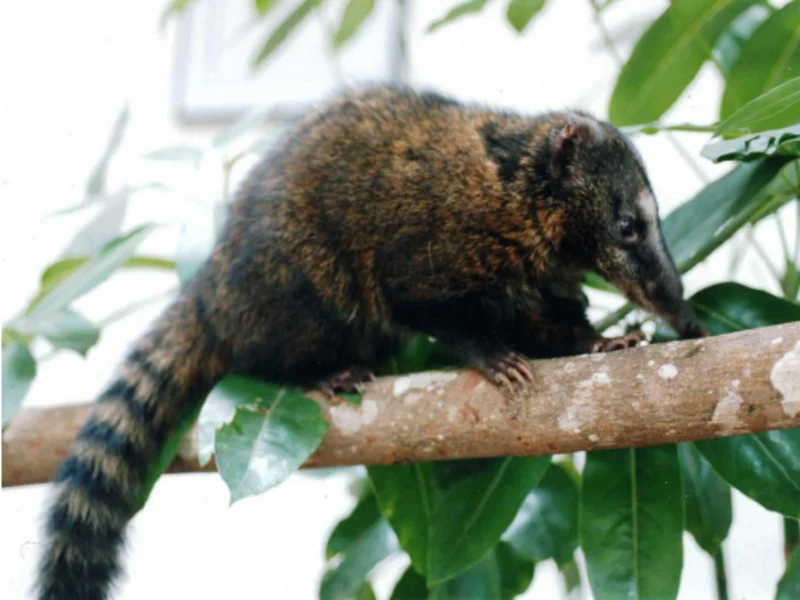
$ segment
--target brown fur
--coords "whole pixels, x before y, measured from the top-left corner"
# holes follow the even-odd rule
[[[58,487],[48,521],[49,543],[41,566],[40,599],[104,598],[115,573],[123,528],[143,499],[150,466],[176,428],[194,412],[219,378],[231,371],[279,382],[308,385],[334,380],[349,386],[388,356],[409,331],[435,336],[465,361],[504,383],[530,375],[519,353],[534,357],[584,352],[598,346],[598,336],[586,318],[580,283],[586,271],[594,269],[665,314],[680,314],[681,333],[692,335],[692,319],[682,300],[680,281],[665,249],[656,217],[636,203],[652,194],[643,167],[629,142],[611,126],[579,113],[561,112],[530,118],[463,106],[437,95],[380,88],[337,99],[307,117],[272,155],[255,168],[241,189],[213,255],[170,310],[136,346],[81,433],[56,479]],[[638,243],[619,238],[618,225],[627,216],[636,221]]]

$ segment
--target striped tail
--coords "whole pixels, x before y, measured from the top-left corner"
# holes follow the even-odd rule
[[[226,352],[215,338],[199,295],[183,296],[168,310],[128,356],[115,380],[99,398],[92,415],[79,432],[66,459],[55,476],[55,494],[47,514],[45,550],[39,568],[37,592],[39,600],[105,600],[119,568],[119,559],[125,526],[144,502],[153,468],[170,438],[198,409],[213,386],[227,371]]]

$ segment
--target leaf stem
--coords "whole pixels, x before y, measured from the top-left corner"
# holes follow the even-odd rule
[[[773,216],[775,220],[784,256],[785,261],[789,261],[791,257],[791,253],[790,251],[786,234],[780,215],[776,212]]]
[[[764,248],[754,235],[755,229],[751,227],[748,231],[748,237],[750,243],[764,263],[770,273],[776,280],[780,287],[781,281],[781,276],[778,270],[772,262]]]
[[[788,562],[789,558],[797,547],[800,540],[800,524],[797,520],[785,517],[783,520],[784,528],[784,553],[786,561]]]
[[[800,261],[800,186],[796,192],[796,212],[795,235],[795,248],[793,265],[797,265]],[[795,161],[794,165],[797,179],[800,185],[800,161]]]
[[[715,572],[716,588],[717,595],[716,593],[717,600],[729,600],[725,561],[722,546],[713,554]]]
[[[576,600],[582,598],[582,585],[580,572],[576,563],[573,559],[561,569],[561,573],[565,588],[566,596],[567,600]]]
[[[627,135],[645,134],[648,135],[663,132],[671,131],[695,133],[714,133],[718,127],[718,123],[714,123],[706,125],[690,123],[663,124],[659,122],[654,122],[649,124],[620,127],[620,129]]]
[[[748,248],[747,245],[747,238],[740,235],[737,237],[732,239],[733,244],[731,260],[728,271],[728,279],[733,280],[743,260],[747,253]]]
[[[599,333],[602,333],[609,328],[616,324],[633,311],[636,307],[631,303],[627,303],[605,317],[596,323],[595,327]]]

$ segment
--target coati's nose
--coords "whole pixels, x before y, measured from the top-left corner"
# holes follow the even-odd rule
[[[689,338],[706,337],[708,333],[699,322],[692,307],[682,296],[682,285],[674,286],[663,286],[654,281],[645,282],[643,287],[648,298],[653,302],[657,313],[669,323],[683,339]]]

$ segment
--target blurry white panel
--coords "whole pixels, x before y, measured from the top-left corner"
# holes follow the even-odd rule
[[[353,38],[337,54],[333,51],[331,37],[339,23],[346,1],[329,0],[313,11],[260,68],[253,70],[252,64],[269,35],[299,4],[298,0],[282,1],[264,18],[258,19],[251,0],[208,0],[194,5],[182,18],[178,36],[178,53],[176,69],[175,103],[179,116],[185,120],[226,120],[254,107],[271,107],[277,116],[291,116],[346,86],[392,80],[397,50],[396,2],[378,1],[374,10]]]

